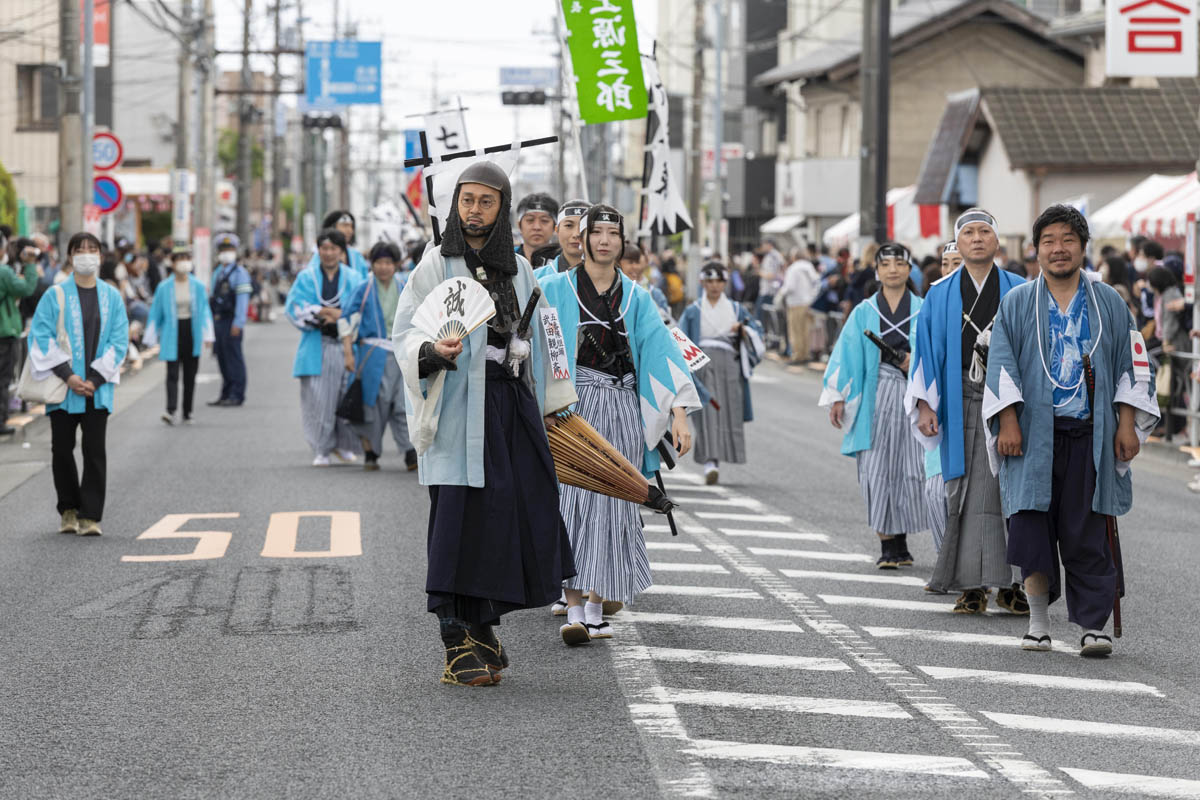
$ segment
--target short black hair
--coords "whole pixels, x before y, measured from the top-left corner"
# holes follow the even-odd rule
[[[640,245],[636,242],[626,241],[620,259],[622,261],[640,261],[644,253]]]
[[[1169,268],[1161,266],[1157,266],[1151,268],[1146,275],[1146,280],[1155,291],[1161,293],[1177,285],[1177,282],[1174,274]]]
[[[1135,254],[1140,252],[1142,245],[1147,241],[1146,237],[1139,235],[1135,235],[1130,238],[1129,243],[1130,250]]]
[[[322,228],[335,228],[339,220],[344,216],[348,216],[353,224],[357,227],[356,220],[353,214],[347,210],[335,210],[330,212],[323,218]]]
[[[103,250],[103,246],[97,236],[87,232],[80,232],[72,236],[68,242],[67,247],[67,255],[69,256],[80,250],[82,246],[85,242],[90,242],[95,245],[98,249]]]
[[[1141,246],[1141,253],[1150,259],[1157,261],[1164,259],[1164,248],[1160,243],[1153,240],[1145,240]]]
[[[395,243],[387,241],[379,241],[371,248],[368,259],[372,264],[376,261],[385,258],[392,260],[398,267],[402,260],[400,248]]]
[[[1040,247],[1040,237],[1045,228],[1052,224],[1063,223],[1067,224],[1080,240],[1082,246],[1086,246],[1090,236],[1087,222],[1083,215],[1072,206],[1061,204],[1055,204],[1045,209],[1033,223],[1033,243],[1036,249]]]
[[[334,228],[326,228],[316,237],[316,245],[318,249],[323,242],[328,241],[332,243],[348,255],[347,244],[345,236],[339,231]]]

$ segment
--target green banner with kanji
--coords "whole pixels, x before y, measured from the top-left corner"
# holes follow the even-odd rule
[[[647,111],[647,97],[641,66],[632,0],[561,0],[567,29],[567,42],[575,75],[580,117],[586,123],[601,123],[646,117]]]

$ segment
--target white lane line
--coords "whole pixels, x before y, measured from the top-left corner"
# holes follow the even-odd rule
[[[666,474],[662,475],[664,483],[668,484],[674,482],[683,482],[693,484],[702,484],[704,479],[700,474],[682,471],[673,471]]]
[[[830,605],[857,606],[898,610],[909,610],[936,613],[953,613],[953,605],[946,603],[940,603],[905,600],[897,600],[882,598],[829,595],[821,594],[817,596],[824,602]],[[997,609],[988,608],[987,613],[991,614],[1000,613]]]
[[[1135,795],[1142,797],[1172,798],[1178,800],[1193,800],[1200,799],[1200,781],[1156,776],[1107,772],[1073,768],[1060,767],[1061,770],[1087,788]]]
[[[620,615],[620,619],[645,624],[665,624],[696,627],[705,627],[775,632],[802,633],[802,629],[795,623],[789,620],[722,616],[710,616],[666,613],[626,611]]]
[[[717,599],[736,599],[763,600],[764,596],[752,589],[739,587],[719,587],[664,584],[654,584],[643,591],[642,595],[662,595],[700,597],[705,597]]]
[[[781,766],[810,766],[865,770],[903,772],[953,777],[987,779],[991,776],[964,758],[917,755],[888,752],[861,751],[811,747],[748,743],[714,740],[691,740],[685,752],[709,759],[767,762]]]
[[[693,492],[709,494],[717,494],[726,493],[726,488],[719,486],[698,485],[690,484],[680,485],[672,488],[672,498],[675,491],[686,492]],[[669,485],[670,481],[664,476],[665,485]]]
[[[697,553],[702,551],[699,547],[694,544],[682,542],[667,541],[669,542],[646,542],[646,546],[647,550],[659,550]]]
[[[807,671],[852,671],[852,666],[836,658],[822,657],[793,656],[770,654],[669,648],[648,647],[644,650],[653,660],[660,661],[760,668],[787,669]]]
[[[887,584],[909,586],[924,586],[927,582],[919,577],[871,573],[853,573],[833,572],[817,570],[780,569],[781,574],[790,578],[805,578],[842,581]]]
[[[1063,689],[1122,694],[1146,694],[1159,697],[1166,696],[1155,687],[1139,682],[1084,678],[1070,676],[931,666],[917,666],[916,668],[936,680],[962,680],[976,683],[1007,684],[1038,688]]]
[[[652,572],[689,572],[715,574],[728,574],[728,570],[724,567],[718,564],[659,562],[650,562],[650,567]]]
[[[981,711],[982,715],[1003,727],[1020,730],[1048,733],[1144,740],[1174,745],[1200,746],[1200,731],[1162,728],[1081,720]]]
[[[746,497],[709,497],[705,496],[689,497],[682,496],[677,498],[672,494],[672,499],[678,499],[680,503],[686,503],[691,505],[721,506],[734,508],[761,509],[762,505],[758,500]]]
[[[671,687],[660,688],[664,701],[678,704],[695,705],[757,711],[769,711],[892,719],[912,719],[911,715],[897,704],[888,702],[751,693],[697,690]]]
[[[812,532],[790,531],[767,531],[751,529],[719,528],[722,533],[728,536],[739,537],[748,537],[800,541],[811,541],[828,542],[830,538],[827,534]]]
[[[782,548],[747,547],[748,551],[752,554],[762,556],[776,556],[864,563],[874,563],[875,558],[869,555],[813,550],[798,550]]]
[[[962,633],[940,630],[910,629],[909,628],[864,626],[863,630],[873,637],[880,638],[902,638],[912,640],[961,644],[1001,646],[1015,648],[1019,646],[1020,640],[1011,635],[1007,636],[994,634]],[[1078,655],[1079,649],[1055,642],[1053,646],[1056,651]]]
[[[644,533],[670,533],[670,526],[667,524],[659,524],[654,523],[650,524],[644,524],[643,529]],[[681,524],[676,527],[681,531],[688,533],[694,532],[698,529],[702,531],[707,529],[700,526]]]
[[[792,521],[792,517],[786,515],[747,513],[721,512],[701,512],[690,512],[697,518],[709,520],[727,520],[737,522],[751,522],[762,523],[787,524]]]

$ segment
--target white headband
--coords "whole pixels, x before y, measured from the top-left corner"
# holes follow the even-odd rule
[[[574,206],[564,206],[560,211],[557,217],[556,225],[561,223],[565,218],[572,217],[578,218],[584,216],[588,210],[587,206],[578,205]]]
[[[981,223],[985,224],[992,229],[994,234],[998,235],[997,224],[995,218],[987,212],[979,209],[974,209],[966,211],[955,221],[955,239],[957,239],[963,228],[972,223]]]

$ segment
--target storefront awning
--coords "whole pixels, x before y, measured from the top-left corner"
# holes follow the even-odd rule
[[[760,232],[766,234],[780,234],[787,233],[798,227],[804,222],[804,215],[781,215],[773,218],[760,226]]]

